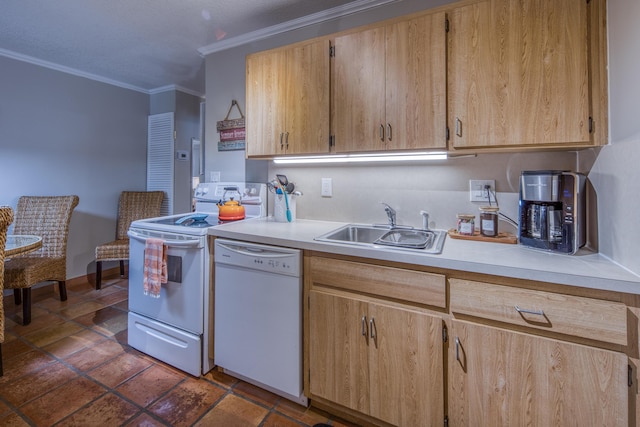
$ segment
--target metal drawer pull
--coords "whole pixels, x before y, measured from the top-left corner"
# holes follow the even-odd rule
[[[462,137],[462,125],[461,121],[457,116],[456,119],[456,126],[455,130],[456,134],[458,137]]]
[[[367,335],[366,317],[367,316],[363,316],[361,320],[361,331],[362,335],[366,337]]]
[[[376,338],[375,322],[374,318],[371,318],[369,322],[370,328],[370,336],[375,342]]]
[[[456,361],[458,361],[460,360],[459,355],[459,348],[460,342],[458,337],[456,337],[455,340],[455,347]]]
[[[543,310],[537,311],[522,309],[517,305],[515,305],[515,310],[519,313],[533,314],[534,315],[545,316],[544,312]]]

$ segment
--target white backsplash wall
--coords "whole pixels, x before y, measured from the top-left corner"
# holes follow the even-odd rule
[[[269,178],[275,178],[276,173],[285,174],[304,195],[297,200],[297,218],[370,223],[386,223],[387,219],[382,202],[388,203],[396,210],[398,224],[422,226],[421,209],[430,213],[430,224],[431,228],[446,229],[456,227],[456,213],[472,213],[478,215],[478,207],[486,203],[469,202],[469,179],[492,179],[496,181],[497,197],[502,213],[517,221],[518,207],[519,176],[522,170],[555,169],[576,170],[576,152],[554,152],[550,153],[527,153],[489,154],[417,164],[409,163],[397,164],[374,163],[366,165],[314,166],[305,165],[285,167],[269,162]],[[321,197],[321,178],[332,178],[333,197]],[[498,229],[515,233],[515,228],[501,220]],[[268,210],[273,213],[273,202]]]

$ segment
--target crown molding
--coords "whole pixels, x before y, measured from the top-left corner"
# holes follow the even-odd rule
[[[402,0],[357,0],[347,4],[296,19],[287,22],[226,39],[216,42],[198,49],[199,54],[204,56],[260,40],[265,39],[278,34],[331,20],[362,11],[390,3],[396,2]]]
[[[205,95],[196,91],[177,85],[169,85],[160,87],[149,90],[148,92],[150,95],[154,95],[160,93],[171,91],[179,91],[191,95],[204,99]]]
[[[0,48],[0,56],[2,56],[43,67],[66,73],[115,86],[144,93],[149,95],[149,90],[145,89],[118,81],[110,79],[94,74],[81,71],[76,69],[51,62],[39,59],[26,55]]]

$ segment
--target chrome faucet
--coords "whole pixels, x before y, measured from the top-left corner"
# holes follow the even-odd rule
[[[390,227],[395,227],[396,225],[396,212],[392,207],[387,204],[383,202],[381,204],[385,206],[385,211],[388,217],[388,222]]]
[[[420,213],[422,216],[422,229],[427,230],[429,229],[429,213],[423,210],[421,210]]]

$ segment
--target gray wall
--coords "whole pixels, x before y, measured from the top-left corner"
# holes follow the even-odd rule
[[[95,271],[94,254],[96,245],[113,239],[115,235],[115,222],[119,192],[126,190],[144,190],[146,185],[146,151],[147,117],[149,113],[149,96],[144,94],[3,57],[0,57],[0,204],[15,207],[19,197],[23,195],[57,195],[76,194],[81,200],[72,217],[68,247],[68,277],[73,278]]]
[[[640,275],[640,258],[638,254],[640,247],[640,227],[636,226],[636,219],[640,210],[640,200],[638,193],[640,178],[640,121],[637,114],[640,109],[640,85],[637,80],[640,75],[640,58],[637,53],[640,36],[640,3],[636,0],[608,1],[609,80],[610,145],[602,148],[589,175],[598,196],[599,244],[601,253]]]

